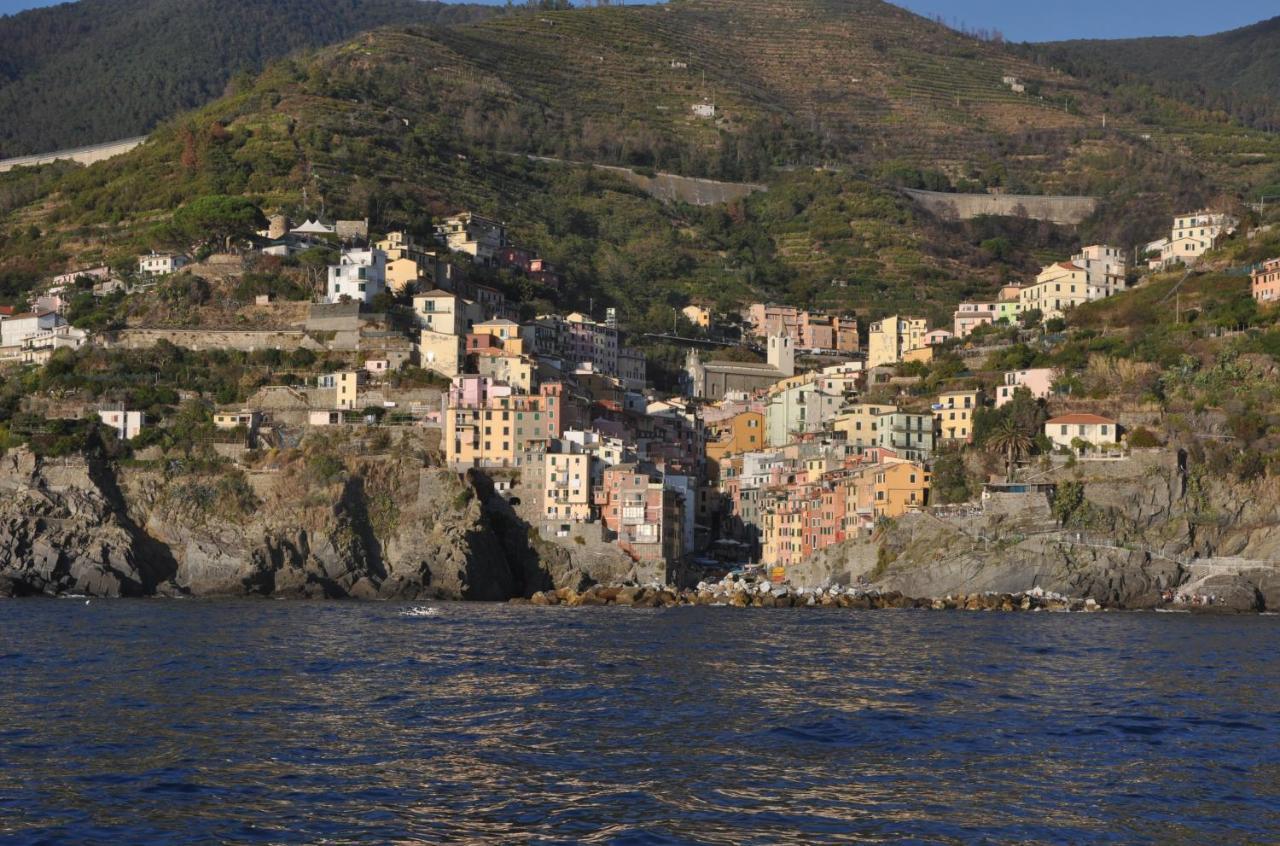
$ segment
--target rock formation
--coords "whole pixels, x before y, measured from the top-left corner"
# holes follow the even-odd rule
[[[627,557],[590,555],[540,539],[482,474],[458,474],[428,466],[412,453],[349,461],[347,466],[318,481],[302,462],[249,475],[240,498],[253,497],[252,505],[234,502],[237,489],[221,483],[232,476],[125,468],[80,457],[41,460],[23,449],[0,458],[0,595],[174,596],[399,599],[456,599],[498,601],[564,587],[580,590],[603,580],[625,579],[631,574]]]

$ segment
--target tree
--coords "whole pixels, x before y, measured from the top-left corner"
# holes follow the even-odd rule
[[[959,450],[947,450],[934,461],[931,482],[931,496],[934,503],[942,505],[966,502],[972,498],[974,488],[962,454]]]
[[[266,226],[267,221],[260,208],[245,198],[222,195],[205,195],[178,209],[173,215],[173,226],[175,230],[195,243],[216,248],[225,244],[228,239],[245,237]]]
[[[1006,479],[1010,479],[1015,466],[1029,455],[1034,445],[1033,438],[1021,429],[1018,424],[1011,416],[1000,423],[987,439],[987,449],[1004,457],[1006,472]]]

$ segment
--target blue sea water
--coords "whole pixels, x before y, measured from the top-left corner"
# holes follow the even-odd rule
[[[560,609],[443,604],[433,617],[407,617],[400,605],[49,600],[0,602],[0,843],[100,844],[314,843],[621,844],[1014,843],[1276,843],[1280,832],[1280,618],[1136,614],[1093,615],[826,611]]]

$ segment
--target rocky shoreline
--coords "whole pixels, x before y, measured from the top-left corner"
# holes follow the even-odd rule
[[[580,592],[569,588],[535,593],[532,597],[512,599],[509,604],[543,607],[596,607],[669,608],[674,607],[809,608],[869,610],[910,609],[945,611],[1064,612],[1074,613],[1131,610],[1166,610],[1152,607],[1131,608],[1119,605],[1104,605],[1091,598],[1072,598],[1038,589],[1019,593],[980,593],[953,595],[937,598],[911,597],[896,591],[865,590],[857,588],[794,589],[784,585],[729,583],[722,582],[713,584],[701,583],[694,589],[680,590],[664,587],[616,587],[594,586]],[[1196,606],[1177,609],[1202,613],[1238,613],[1235,608],[1214,606]]]

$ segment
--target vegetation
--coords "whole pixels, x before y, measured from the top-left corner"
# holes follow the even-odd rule
[[[296,51],[342,41],[365,29],[390,24],[450,24],[494,15],[495,9],[478,5],[455,5],[415,0],[309,0],[273,0],[267,4],[250,0],[197,0],[176,6],[165,0],[83,0],[77,3],[37,9],[0,19],[0,114],[24,117],[0,123],[0,158],[103,142],[142,134],[176,113],[200,105],[224,93],[244,88],[268,61]]]
[[[1280,105],[1275,98],[1274,80],[1280,73],[1280,29],[1274,19],[1228,32],[1199,37],[1162,37],[1098,41],[1084,40],[1034,45],[1028,52],[1074,75],[1096,79],[1107,84],[1147,89],[1193,103],[1212,112],[1228,114],[1252,126],[1272,131],[1280,125]]]

